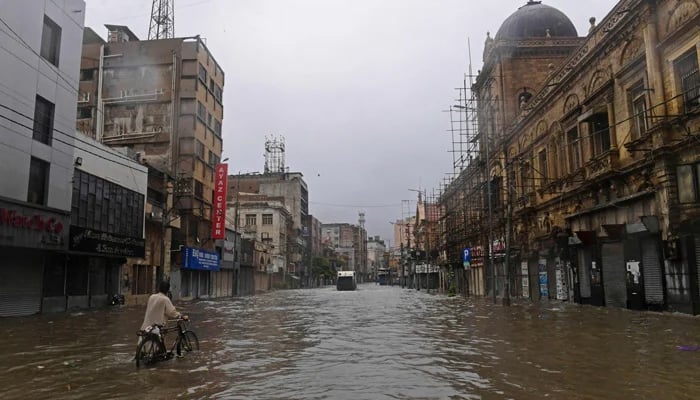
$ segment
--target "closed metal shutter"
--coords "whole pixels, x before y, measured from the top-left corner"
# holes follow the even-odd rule
[[[624,261],[624,250],[622,242],[619,243],[607,243],[602,245],[602,268],[605,297],[606,306],[627,308],[626,271]]]
[[[10,256],[4,260],[0,267],[0,317],[21,316],[35,314],[41,311],[42,286],[43,278],[43,252],[35,252],[39,254],[22,253],[14,257]]]
[[[663,279],[663,275],[658,250],[657,242],[652,238],[646,238],[642,240],[642,268],[645,296],[645,300],[647,304],[664,304]]]
[[[578,259],[579,264],[578,268],[579,276],[579,280],[580,296],[583,298],[591,298],[591,253],[589,248],[583,248],[578,251],[579,258]]]
[[[696,235],[694,237],[695,248],[696,266],[696,271],[698,275],[698,280],[699,292],[700,294],[700,236]]]
[[[556,268],[557,264],[554,259],[548,258],[547,260],[547,264],[548,294],[550,299],[557,299],[557,285]]]

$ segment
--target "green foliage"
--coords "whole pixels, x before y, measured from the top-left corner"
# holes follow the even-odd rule
[[[336,273],[334,269],[331,267],[331,263],[329,259],[325,257],[320,256],[316,256],[312,258],[312,270],[314,274],[318,277],[326,277],[330,278],[335,277]]]

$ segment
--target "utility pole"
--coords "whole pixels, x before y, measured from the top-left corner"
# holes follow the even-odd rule
[[[508,169],[507,151],[504,151],[505,156],[506,174],[507,181],[505,181],[507,205],[506,215],[505,250],[505,269],[504,290],[503,305],[508,307],[511,303],[510,294],[510,285],[511,281],[510,268],[511,246],[512,215],[512,204],[511,175]]]
[[[485,147],[485,159],[486,163],[485,172],[488,195],[487,199],[488,205],[488,220],[489,230],[487,248],[487,263],[486,270],[490,269],[492,273],[492,296],[494,304],[497,304],[496,287],[496,270],[492,258],[493,234],[492,207],[492,181],[490,178],[490,154],[489,156],[490,148],[489,143],[490,139],[487,133],[485,140],[486,140]]]

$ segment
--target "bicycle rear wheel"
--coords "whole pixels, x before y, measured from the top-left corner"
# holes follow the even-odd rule
[[[136,366],[138,367],[150,365],[157,361],[160,356],[165,352],[163,345],[160,339],[154,335],[149,335],[144,338],[137,348],[136,357]]]
[[[199,351],[199,342],[197,337],[194,332],[188,330],[182,333],[181,332],[180,346],[181,349],[187,352],[194,351]]]

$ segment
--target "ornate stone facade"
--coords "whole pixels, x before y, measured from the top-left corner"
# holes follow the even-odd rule
[[[488,207],[479,208],[479,230],[472,230],[472,239],[461,240],[467,244],[488,243],[486,230],[492,231],[494,239],[505,237],[509,248],[505,255],[492,254],[496,280],[488,270],[487,287],[501,295],[510,287],[510,295],[534,298],[548,297],[616,307],[668,309],[698,313],[700,256],[700,165],[700,143],[698,111],[698,48],[700,41],[700,2],[693,0],[622,0],[583,38],[527,38],[504,41],[489,39],[483,67],[473,88],[479,116],[481,155],[447,189],[443,199],[448,217],[451,209],[458,212],[457,195],[460,182],[482,170],[493,184],[491,225],[485,230],[483,223]],[[447,238],[448,255],[450,243],[461,241]],[[483,192],[471,194],[483,200]],[[488,152],[488,169],[483,165]]]

